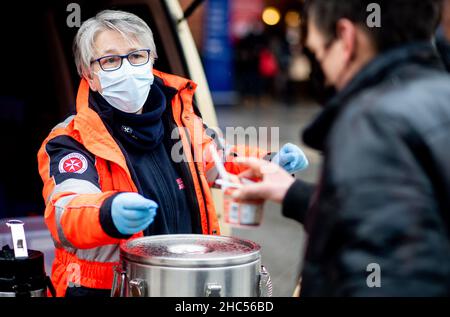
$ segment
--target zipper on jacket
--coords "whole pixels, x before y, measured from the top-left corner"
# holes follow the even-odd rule
[[[207,222],[207,226],[209,229],[208,207],[207,209],[206,201],[205,197],[206,197],[202,182],[201,181],[199,172],[197,164],[195,161],[195,155],[194,148],[192,144],[191,140],[189,140],[192,157],[194,161],[193,163],[195,167],[196,175],[203,197],[203,203],[205,210],[205,214]],[[184,122],[183,117],[184,107],[184,103],[182,99],[180,93],[178,96],[180,100],[181,105],[180,120],[182,122]],[[191,84],[189,81],[186,86],[182,90],[187,89],[191,90],[192,88]]]
[[[129,179],[128,175],[125,170],[120,166],[117,164],[113,162],[115,164],[120,168],[128,182],[131,189],[134,186],[137,190],[139,194],[143,195],[143,191],[140,184],[135,171],[131,163],[131,161],[127,152],[119,140],[115,137],[113,132],[111,128],[106,124],[105,125],[111,136],[118,146],[122,153],[125,159],[126,164],[130,173],[131,181]],[[102,158],[104,159],[108,162],[108,166],[111,162],[106,158]]]
[[[178,221],[178,216],[177,209],[175,206],[174,201],[176,198],[172,194],[168,187],[167,183],[164,181],[159,181],[159,178],[157,178],[157,182],[161,191],[163,192],[163,199],[166,206],[168,212],[167,219],[174,219],[173,223],[171,223],[175,232],[172,232],[171,234],[179,232]],[[155,157],[154,153],[150,152],[149,154],[153,163],[154,167],[156,167],[157,173],[160,178],[164,180],[164,176],[161,170],[158,161]]]
[[[190,206],[191,215],[192,223],[192,229],[193,233],[203,233],[201,224],[200,211],[198,199],[195,192],[195,188],[193,180],[193,176],[191,172],[187,161],[185,160],[179,162],[174,162],[178,168],[181,177],[186,186],[186,197]],[[179,128],[174,119],[171,102],[172,100],[178,92],[175,88],[167,87],[175,92],[172,98],[167,98],[166,119],[167,126],[169,131],[172,131]],[[166,138],[170,147],[169,152],[182,138],[172,139],[169,132]],[[183,154],[185,158],[185,154],[183,153]],[[183,151],[184,153],[184,146]]]
[[[175,164],[179,167],[181,176],[183,180],[186,184],[186,196],[191,206],[191,210],[192,228],[193,233],[202,233],[202,228],[201,224],[200,215],[199,203],[197,197],[195,193],[195,188],[192,174],[190,170],[187,162],[183,160],[183,161]],[[176,145],[176,140],[169,138],[172,147]],[[178,127],[174,122],[172,125],[172,129]]]

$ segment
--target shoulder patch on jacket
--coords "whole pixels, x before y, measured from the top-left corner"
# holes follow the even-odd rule
[[[88,163],[86,157],[79,153],[75,152],[74,152],[65,156],[61,159],[60,160],[58,165],[58,169],[60,173],[73,173],[82,174],[87,171]]]
[[[99,183],[98,174],[95,165],[95,156],[88,151],[83,145],[67,135],[63,135],[51,139],[46,145],[46,151],[49,156],[50,162],[49,171],[51,177],[54,177],[56,185],[70,178],[74,178],[89,181],[99,187]]]

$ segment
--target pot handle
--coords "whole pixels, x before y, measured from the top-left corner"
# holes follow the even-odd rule
[[[127,283],[127,279],[126,272],[122,269],[121,265],[118,265],[114,267],[114,274],[112,287],[111,292],[111,297],[125,297],[126,293],[125,286],[126,288]]]
[[[129,282],[129,286],[130,292],[131,297],[146,297],[147,295],[147,290],[146,283],[144,280],[140,279],[134,279]]]
[[[272,297],[273,293],[273,287],[271,279],[270,274],[266,268],[262,265],[261,265],[259,277],[259,297]]]
[[[209,283],[208,285],[207,283],[205,294],[206,297],[221,297],[222,286],[220,284],[214,283]]]
[[[46,276],[46,279],[47,287],[49,291],[52,296],[52,297],[56,297],[56,291],[51,280],[49,276]]]

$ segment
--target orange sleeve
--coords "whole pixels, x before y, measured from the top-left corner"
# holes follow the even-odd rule
[[[241,165],[237,164],[236,159],[238,157],[247,157],[245,158],[255,157],[261,159],[268,157],[271,153],[265,150],[260,149],[256,147],[251,147],[243,145],[225,145],[226,149],[218,150],[219,156],[223,158],[226,152],[226,156],[224,159],[224,166],[228,173],[237,175],[246,170],[246,168]],[[213,144],[217,151],[218,148],[215,144],[213,139],[211,137],[209,142],[204,143],[204,157],[203,155],[206,176],[210,186],[213,186],[215,181],[218,177],[218,173],[215,167],[215,164],[210,151],[211,144]]]
[[[109,244],[119,243],[120,239],[109,235],[105,231],[100,222],[102,204],[110,197],[114,195],[115,191],[102,192],[99,184],[95,161],[85,149],[67,136],[51,136],[44,142],[38,153],[38,162],[39,172],[43,182],[43,196],[46,205],[45,212],[45,221],[54,241],[67,248],[87,249]],[[59,174],[58,169],[58,163],[65,160],[67,153],[71,154],[75,153],[84,159],[83,163],[86,168],[86,172],[81,174],[71,173]],[[46,146],[51,142],[51,146]]]
[[[237,175],[244,171],[247,168],[242,168],[242,165],[236,164],[236,157],[243,157],[248,158],[253,157],[263,159],[270,154],[270,152],[255,147],[251,147],[240,145],[234,145],[236,146],[231,146],[229,150],[228,149],[228,154],[226,158],[225,167],[228,172]]]
[[[71,195],[64,195],[57,197],[57,201],[49,203],[46,210],[52,218],[56,217],[55,225],[61,227],[56,229],[58,238],[61,243],[66,244],[70,247],[74,247],[78,249],[88,249],[104,245],[120,243],[120,239],[114,238],[110,236],[104,231],[100,221],[100,210],[104,201],[116,192],[105,192],[96,194],[86,194],[76,195],[71,198]],[[62,215],[58,217],[58,203],[67,196],[69,200],[64,207]]]

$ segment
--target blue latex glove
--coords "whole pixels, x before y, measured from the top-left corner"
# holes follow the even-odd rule
[[[111,214],[113,222],[119,232],[125,235],[130,235],[141,231],[145,229],[153,222],[158,206],[156,202],[145,198],[139,194],[129,192],[131,193],[121,193],[114,198],[111,205]]]
[[[291,174],[307,168],[309,164],[308,160],[303,152],[300,148],[295,145],[288,143],[283,146],[280,150],[274,157],[271,161],[279,165]]]

